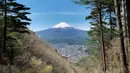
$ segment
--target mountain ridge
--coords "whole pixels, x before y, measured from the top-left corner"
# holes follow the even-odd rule
[[[72,26],[65,22],[60,22],[60,23],[52,27],[55,28],[61,28],[72,27]]]
[[[82,44],[86,42],[85,40],[89,37],[88,36],[87,31],[78,29],[73,27],[66,27],[64,28],[51,28],[44,30],[36,32],[37,35],[43,40],[45,40],[51,43],[63,43],[64,42],[70,44]]]
[[[56,24],[57,28],[51,28],[37,32],[36,33],[40,38],[41,40],[49,42],[51,46],[53,46],[61,56],[66,57],[69,61],[73,62],[77,62],[81,58],[88,55],[87,50],[86,44],[87,40],[88,38],[89,40],[89,37],[87,33],[87,31],[78,29],[73,27],[66,23],[59,23],[58,26]]]

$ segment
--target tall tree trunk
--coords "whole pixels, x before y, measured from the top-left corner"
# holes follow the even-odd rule
[[[112,11],[111,6],[109,6],[110,8],[109,19],[110,31],[111,35],[110,33],[110,37],[111,41],[113,39],[112,32],[112,28],[113,30],[112,26],[113,28],[112,23]]]
[[[127,30],[126,17],[126,13],[124,12],[126,12],[125,8],[126,8],[125,4],[125,0],[122,0],[122,5],[121,3],[122,7],[122,22],[124,27],[124,31],[125,31],[124,35],[127,36],[128,32],[127,34]]]
[[[120,6],[120,0],[114,0],[115,6],[116,18],[117,22],[116,20],[118,27],[119,25],[119,29],[120,41],[120,55],[121,61],[122,73],[128,73],[127,68],[128,70],[127,66],[126,55],[125,51],[124,42],[123,32],[121,19],[121,15],[120,11],[121,13]]]
[[[127,16],[127,20],[128,30],[129,42],[130,44],[130,0],[126,0],[126,6]]]
[[[100,24],[100,42],[101,46],[100,44],[101,49],[101,53],[102,65],[103,73],[106,73],[106,67],[105,54],[105,50],[104,39],[103,34],[102,23],[103,25],[102,18],[102,6],[100,2],[99,5],[100,6],[97,6],[99,13],[100,18],[99,16],[100,20],[99,18]]]
[[[2,27],[3,25],[3,21],[4,9],[3,5],[5,5],[3,3],[5,2],[2,0],[0,2],[0,17],[1,21],[0,22],[1,28],[4,28]],[[0,49],[0,58],[2,58],[3,46],[3,39],[1,39],[1,40],[0,44],[1,42]],[[2,30],[2,32],[3,32],[3,31]],[[2,35],[1,34],[1,36],[2,36]]]
[[[122,21],[124,28],[125,34],[124,32],[125,37],[129,37],[128,36],[128,26],[126,16],[126,4],[125,0],[122,0],[122,5],[121,3],[122,7]],[[125,43],[125,47],[126,55],[128,55],[128,44],[129,40],[126,39],[128,38],[126,38]]]
[[[5,13],[4,16],[4,35],[3,48],[3,53],[5,53],[6,49],[6,38],[7,34],[6,36],[7,26],[7,1],[5,0],[4,5],[5,5],[4,9]]]

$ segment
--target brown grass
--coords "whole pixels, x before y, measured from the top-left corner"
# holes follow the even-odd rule
[[[25,47],[29,47],[27,49],[32,53],[33,53],[34,56],[38,56],[41,60],[49,64],[53,64],[52,65],[54,69],[53,70],[54,73],[76,73],[74,69],[74,67],[71,67],[73,66],[69,63],[68,62],[67,60],[62,58],[55,50],[54,48],[53,48],[45,42],[40,40],[38,37],[32,34],[31,36],[26,34],[26,36],[24,36],[24,45],[28,45]]]

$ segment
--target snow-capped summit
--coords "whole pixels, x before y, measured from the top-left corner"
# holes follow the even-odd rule
[[[53,28],[62,28],[71,27],[71,25],[70,25],[65,22],[60,22],[60,23],[54,26]]]

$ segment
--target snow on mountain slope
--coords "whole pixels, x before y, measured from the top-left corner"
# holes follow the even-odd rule
[[[62,28],[71,27],[71,25],[70,25],[65,22],[60,22],[60,23],[54,26],[53,28]]]
[[[77,29],[73,27],[65,22],[62,22],[58,24],[52,28],[51,28],[37,32],[35,33],[43,40],[45,40],[49,42],[54,44],[58,43],[62,43],[75,44],[85,44],[87,39],[85,39],[89,37],[88,36],[87,31]]]
[[[82,57],[87,56],[87,47],[85,47],[87,40],[88,38],[89,40],[89,37],[87,33],[88,32],[83,30],[77,29],[75,28],[65,22],[62,22],[56,25],[52,28],[51,28],[37,32],[36,33],[41,39],[42,40],[48,41],[52,46],[56,48],[57,52],[68,59],[68,60],[72,62],[76,62],[78,60]]]

